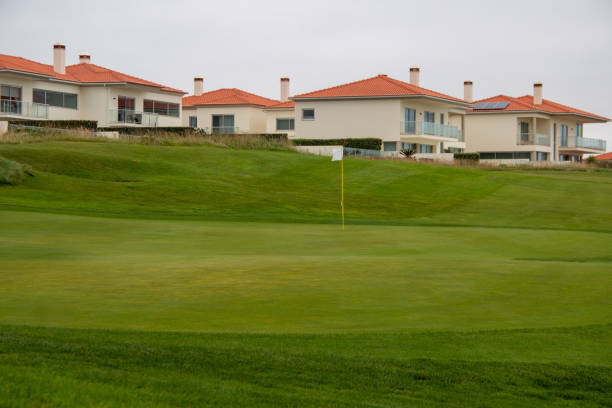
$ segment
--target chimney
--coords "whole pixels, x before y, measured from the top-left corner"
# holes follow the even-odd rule
[[[280,101],[283,102],[287,102],[289,99],[289,91],[290,79],[286,77],[284,77],[280,79]]]
[[[418,67],[411,67],[410,70],[410,83],[416,86],[419,86],[419,82],[420,70]]]
[[[88,63],[88,65],[91,61],[91,58],[89,54],[80,54],[79,57],[79,63]]]
[[[195,96],[199,96],[203,94],[203,78],[201,77],[195,77],[194,80],[194,94]]]
[[[61,44],[54,44],[53,49],[53,61],[54,71],[59,74],[65,74],[65,45]]]
[[[468,102],[473,102],[473,82],[471,81],[464,81],[464,100]]]
[[[534,90],[533,101],[534,105],[541,105],[542,103],[542,97],[543,87],[542,83],[534,83]]]

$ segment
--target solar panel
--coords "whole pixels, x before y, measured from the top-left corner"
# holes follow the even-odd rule
[[[506,108],[509,104],[509,102],[479,102],[474,105],[473,109],[478,110],[498,110]]]

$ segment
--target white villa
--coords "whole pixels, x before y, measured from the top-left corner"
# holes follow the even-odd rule
[[[0,54],[0,119],[75,120],[96,120],[99,127],[126,126],[181,126],[181,99],[185,92],[128,75],[92,64],[90,55],[80,54],[78,64],[65,66],[65,45],[55,44],[53,48],[53,66],[14,56]]]

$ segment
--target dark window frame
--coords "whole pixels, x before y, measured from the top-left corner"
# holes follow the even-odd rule
[[[314,108],[303,108],[302,111],[302,121],[314,121],[316,116]],[[306,117],[306,111],[312,111],[312,117]]]
[[[295,130],[295,119],[293,118],[276,118],[276,130],[282,130],[291,131]],[[288,127],[280,127],[279,124],[280,121],[288,121]]]
[[[180,104],[170,102],[151,100],[153,99],[143,99],[143,112],[151,113],[155,113],[161,116],[180,117]],[[150,103],[150,107],[146,107],[146,103]],[[176,109],[172,108],[176,107]]]

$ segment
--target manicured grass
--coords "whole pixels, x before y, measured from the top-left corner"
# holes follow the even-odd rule
[[[234,150],[211,147],[157,146],[83,142],[51,142],[16,145],[0,144],[0,155],[33,167],[35,175],[18,186],[0,185],[0,406],[415,406],[420,407],[611,406],[612,378],[612,172],[474,170],[385,161],[346,160],[347,230],[338,227],[338,167],[328,159],[286,152]]]
[[[0,288],[0,323],[72,327],[249,332],[313,332],[347,330],[432,329],[457,330],[568,326],[609,323],[612,316],[612,274],[612,234],[595,232],[481,228],[394,226],[350,226],[343,233],[337,225],[216,222],[191,222],[183,220],[141,220],[11,212],[4,212],[0,222],[0,268],[4,282]]]
[[[591,326],[571,329],[409,334],[387,333],[348,335],[285,335],[156,333],[0,327],[0,399],[14,406],[319,406],[511,407],[585,407],[608,406],[612,403],[610,392],[612,385],[611,326]]]

